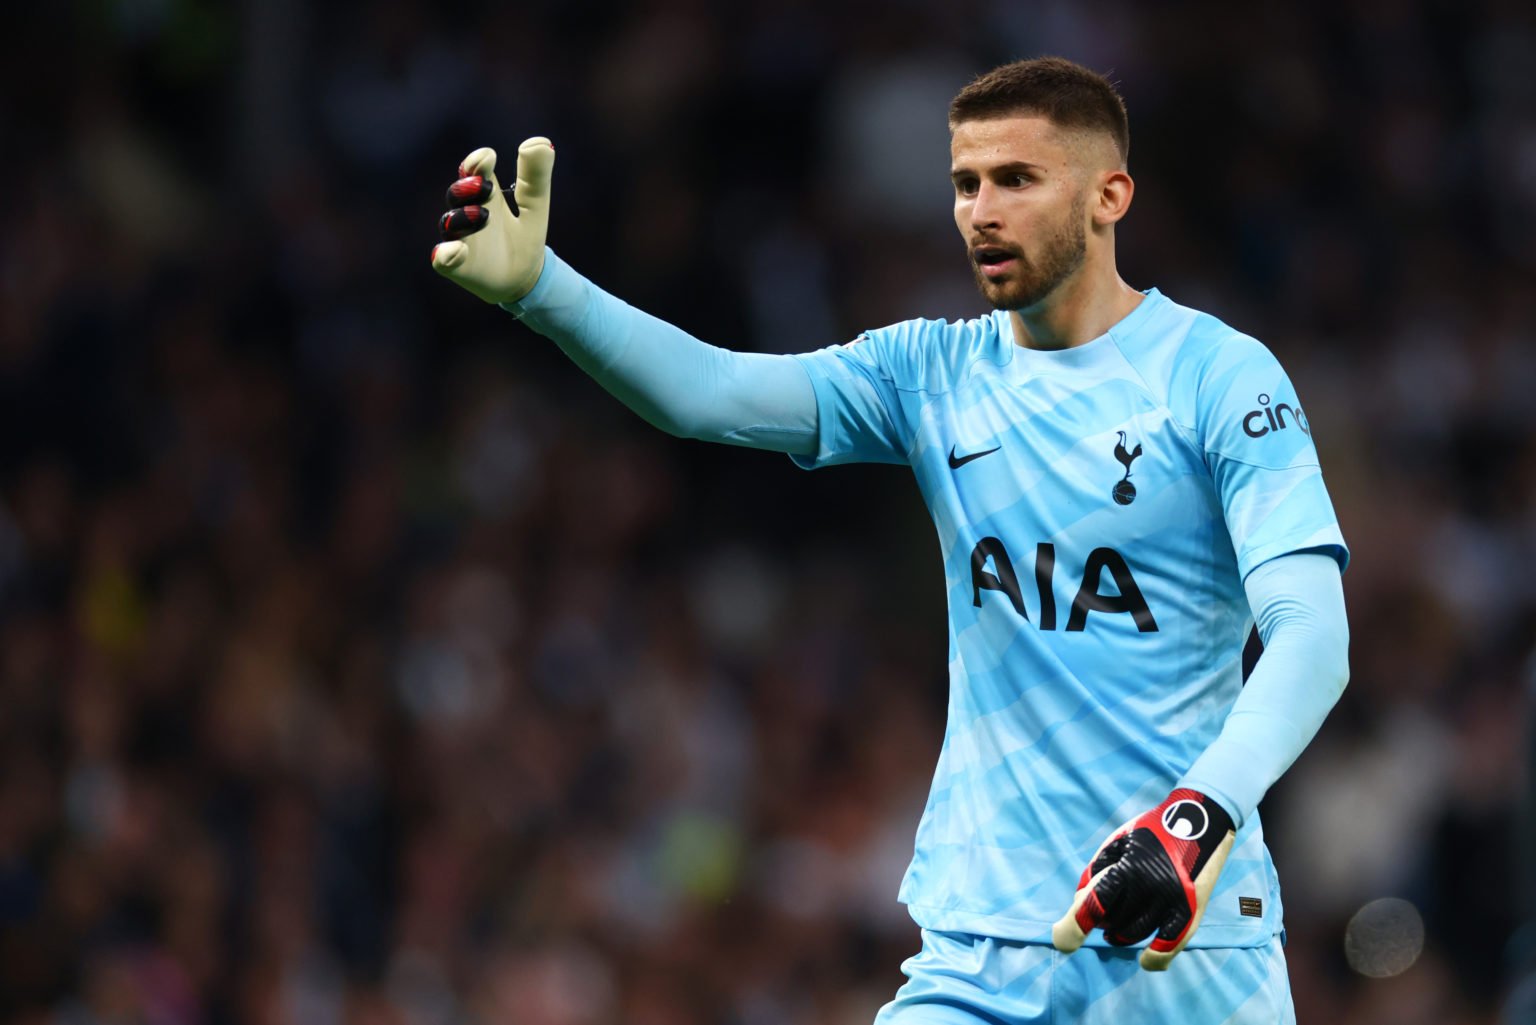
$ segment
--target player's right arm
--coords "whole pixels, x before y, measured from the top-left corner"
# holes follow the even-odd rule
[[[445,241],[432,250],[433,268],[485,301],[497,303],[541,334],[552,339],[576,364],[648,422],[674,435],[810,456],[817,452],[818,405],[808,372],[791,356],[736,352],[712,346],[609,295],[576,273],[545,246],[554,149],[546,138],[528,138],[519,148],[515,191],[504,193],[495,177],[495,150],[481,147],[466,157],[448,194],[449,209],[439,225]]]

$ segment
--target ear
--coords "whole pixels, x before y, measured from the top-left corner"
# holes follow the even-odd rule
[[[1097,228],[1108,227],[1119,221],[1128,212],[1134,193],[1134,181],[1123,168],[1100,172],[1097,180],[1098,184],[1096,195],[1090,198],[1093,225]]]

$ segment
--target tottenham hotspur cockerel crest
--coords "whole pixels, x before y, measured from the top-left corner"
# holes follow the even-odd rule
[[[1117,431],[1119,439],[1114,452],[1115,457],[1125,468],[1125,476],[1113,487],[1112,494],[1115,503],[1122,505],[1129,505],[1136,499],[1137,490],[1130,480],[1132,463],[1143,454],[1143,446],[1138,442],[1133,450],[1127,450],[1126,445],[1127,435],[1122,431]]]

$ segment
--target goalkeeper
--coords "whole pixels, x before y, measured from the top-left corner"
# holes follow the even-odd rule
[[[932,513],[943,553],[950,622],[950,693],[945,741],[900,896],[923,931],[923,948],[902,967],[909,980],[878,1015],[880,1025],[1015,1023],[1271,1023],[1295,1021],[1284,964],[1281,896],[1255,808],[1313,736],[1347,681],[1347,630],[1340,575],[1349,557],[1324,485],[1306,415],[1285,372],[1263,344],[1156,291],[1130,288],[1116,272],[1115,229],[1132,202],[1126,111],[1111,83],[1068,60],[1046,58],[1003,65],[966,86],[950,105],[953,211],[978,287],[995,312],[966,322],[908,320],[802,356],[741,354],[707,345],[601,291],[545,247],[554,150],[542,137],[521,144],[514,187],[502,192],[493,150],[475,150],[460,167],[432,260],[438,272],[526,322],[648,422],[677,435],[785,452],[804,468],[859,461],[909,464]],[[1244,687],[1241,648],[1254,622],[1266,648]]]

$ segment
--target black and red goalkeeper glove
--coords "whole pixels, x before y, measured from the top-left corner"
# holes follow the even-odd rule
[[[1079,949],[1091,929],[1102,928],[1110,945],[1131,946],[1155,931],[1155,939],[1139,956],[1142,968],[1155,971],[1165,970],[1198,927],[1220,871],[1236,837],[1231,816],[1213,800],[1194,790],[1181,789],[1173,791],[1160,805],[1118,828],[1102,845],[1082,875],[1070,911],[1052,927],[1053,946],[1067,954]]]

